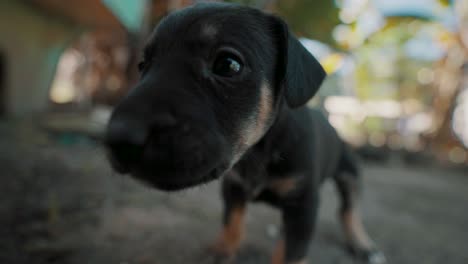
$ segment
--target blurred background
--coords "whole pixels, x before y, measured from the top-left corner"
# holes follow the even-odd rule
[[[161,18],[173,11],[198,2],[187,0],[0,0],[0,219],[2,240],[0,244],[0,263],[209,263],[195,258],[202,247],[214,237],[220,221],[220,208],[216,183],[181,194],[169,195],[158,193],[112,172],[106,161],[105,152],[100,146],[102,133],[112,108],[138,79],[137,67],[146,38]],[[240,0],[233,1],[277,14],[285,19],[307,49],[319,59],[329,75],[318,95],[308,104],[322,109],[342,137],[354,147],[362,159],[368,190],[364,195],[365,213],[371,232],[393,263],[468,263],[468,105],[468,0]],[[323,263],[354,263],[339,246],[344,243],[334,216],[335,202],[332,187],[326,187],[317,244],[312,246],[311,259]],[[248,219],[251,237],[238,263],[267,263],[271,246],[278,234],[278,220],[271,220],[274,212],[260,206]]]

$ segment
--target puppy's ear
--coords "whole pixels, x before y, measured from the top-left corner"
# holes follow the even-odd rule
[[[282,88],[288,105],[293,108],[303,105],[316,94],[326,75],[325,71],[317,60],[298,40],[289,30],[285,22],[281,19],[275,16],[271,16],[274,35],[278,49],[277,54],[278,58],[276,67],[277,83]]]

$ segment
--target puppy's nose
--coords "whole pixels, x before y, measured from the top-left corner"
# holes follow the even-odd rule
[[[133,164],[139,160],[144,149],[144,145],[148,136],[148,129],[143,122],[134,120],[127,118],[120,117],[111,119],[107,129],[106,139],[106,143],[110,150],[114,167],[119,171],[123,173],[128,171]]]
[[[141,159],[148,139],[150,134],[165,128],[169,128],[177,125],[177,120],[172,114],[163,112],[155,114],[144,119],[138,118],[140,119],[122,116],[116,116],[111,119],[107,129],[106,143],[110,150],[111,154],[111,160],[116,170],[122,173],[126,173]]]
[[[177,123],[177,119],[171,113],[167,112],[163,112],[163,113],[156,114],[152,119],[151,117],[151,123],[156,127],[162,128],[171,127],[175,126]]]

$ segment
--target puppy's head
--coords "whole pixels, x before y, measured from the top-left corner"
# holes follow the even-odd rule
[[[278,108],[284,102],[292,108],[302,105],[315,94],[325,76],[323,69],[313,56],[305,50],[295,37],[290,34],[286,26],[280,19],[251,8],[225,4],[200,4],[171,14],[158,25],[145,48],[144,59],[140,65],[141,78],[139,82],[114,110],[107,129],[106,142],[110,151],[110,158],[115,169],[123,173],[129,173],[163,190],[176,190],[206,182],[218,177],[231,168],[266,132],[274,121]]]

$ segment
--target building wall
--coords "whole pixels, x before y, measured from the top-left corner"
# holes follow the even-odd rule
[[[22,1],[0,1],[0,52],[3,56],[4,64],[4,104],[6,114],[13,116],[32,114],[46,110],[49,102],[48,97],[50,86],[53,79],[59,58],[63,51],[81,32],[80,28],[70,22],[58,19]]]
[[[5,65],[4,56],[1,52],[0,55],[0,115],[1,117],[4,113],[5,109],[5,101],[4,94],[6,87],[5,82],[6,72]]]

